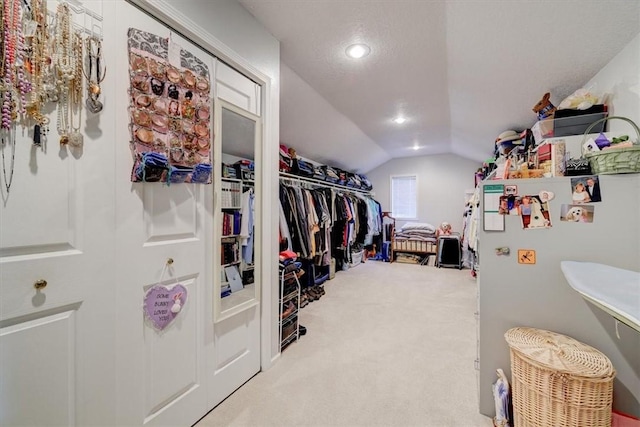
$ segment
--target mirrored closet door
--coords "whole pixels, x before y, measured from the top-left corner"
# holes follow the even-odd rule
[[[218,98],[216,105],[215,167],[214,171],[219,184],[215,193],[214,208],[214,225],[219,232],[220,242],[214,242],[214,315],[216,323],[259,304],[260,298],[260,290],[259,275],[255,274],[256,251],[258,236],[258,223],[255,209],[257,198],[255,183],[256,171],[256,149],[261,143],[261,119],[253,114]]]

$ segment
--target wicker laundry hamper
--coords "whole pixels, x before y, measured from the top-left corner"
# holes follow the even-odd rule
[[[506,340],[510,347],[512,379],[511,387],[515,427],[611,427],[613,382],[615,371],[609,359],[598,350],[561,334],[539,329],[519,327],[510,329],[505,335]]]

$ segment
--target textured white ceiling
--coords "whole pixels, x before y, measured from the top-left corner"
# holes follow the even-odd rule
[[[490,156],[496,136],[504,130],[529,128],[537,119],[530,108],[549,90],[555,104],[587,81],[640,31],[640,1],[557,0],[553,1],[531,0],[494,1],[390,0],[239,0],[281,43],[281,61],[289,68],[282,72],[281,113],[282,141],[296,148],[301,155],[331,164],[366,171],[391,158],[449,152],[480,161]],[[345,47],[363,41],[371,47],[371,54],[362,60],[346,58]],[[333,118],[322,117],[329,107],[309,111],[308,106],[321,104],[313,90],[338,112]],[[409,120],[400,126],[390,120],[399,113]],[[362,133],[357,135],[343,120],[351,121]],[[319,147],[317,133],[322,130],[323,145]],[[364,158],[345,157],[355,151]],[[356,150],[345,149],[351,142]],[[416,151],[411,148],[415,145],[423,147]]]

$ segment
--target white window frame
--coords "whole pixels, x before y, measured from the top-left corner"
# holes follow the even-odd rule
[[[414,174],[408,174],[404,175],[390,175],[390,200],[391,210],[393,217],[397,219],[408,220],[417,220],[418,214],[418,176]],[[399,178],[413,178],[414,182],[415,189],[414,193],[414,216],[403,216],[402,213],[399,213],[394,205],[394,180]]]

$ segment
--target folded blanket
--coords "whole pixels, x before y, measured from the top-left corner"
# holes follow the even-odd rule
[[[431,242],[435,243],[436,242],[436,238],[432,236],[424,236],[412,234],[402,233],[396,233],[395,235],[395,239],[398,240],[409,240],[420,241]]]
[[[405,223],[400,230],[401,231],[414,230],[427,230],[433,232],[431,233],[435,233],[436,229],[436,227],[428,223],[419,223],[415,222],[417,223]]]

